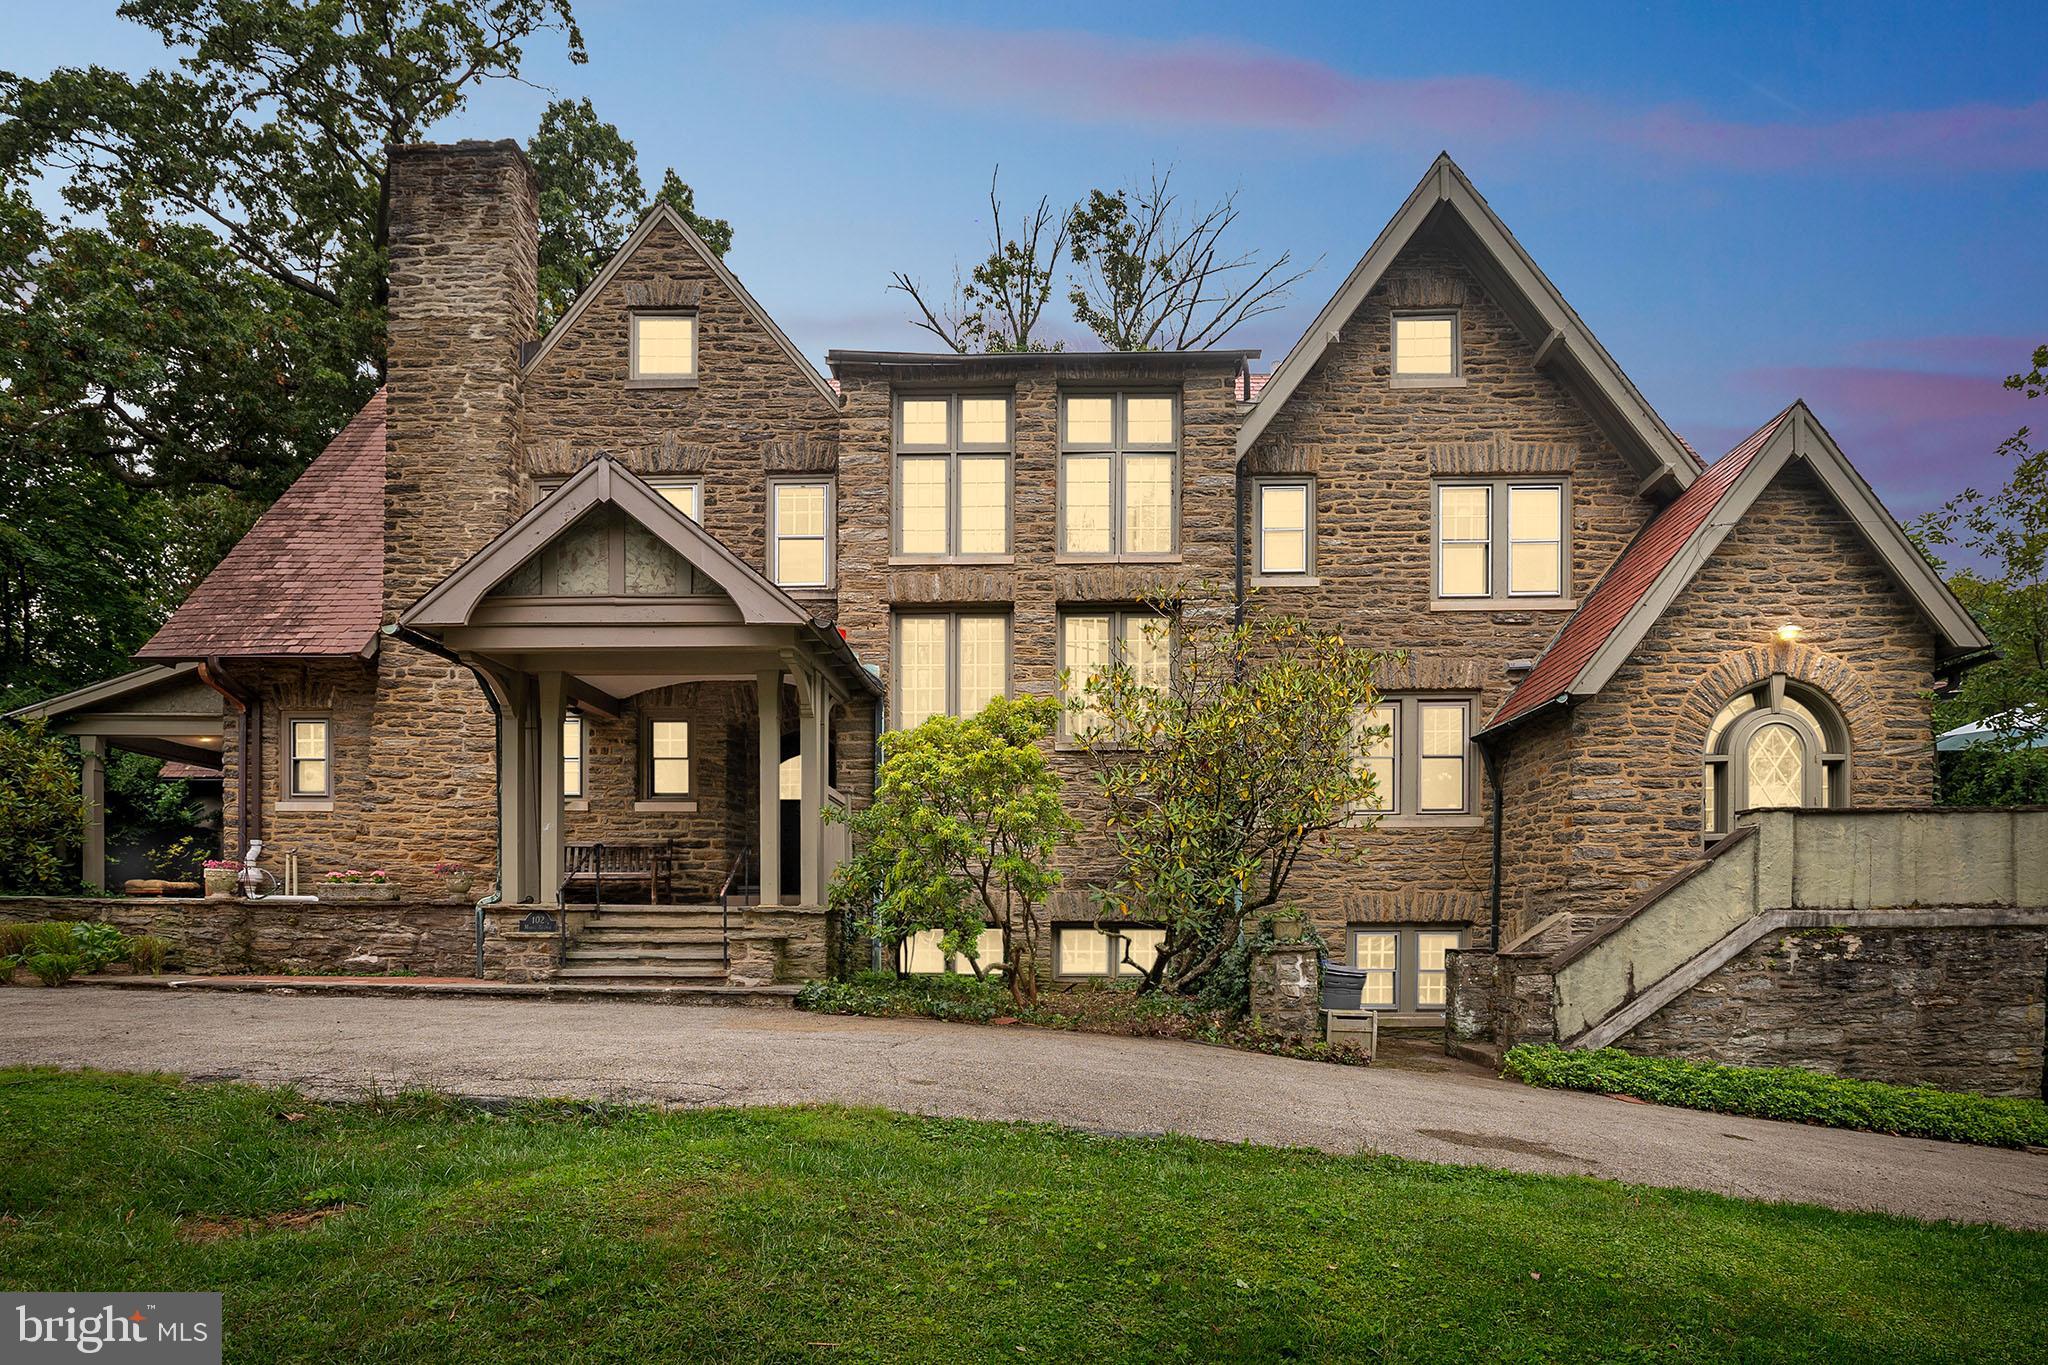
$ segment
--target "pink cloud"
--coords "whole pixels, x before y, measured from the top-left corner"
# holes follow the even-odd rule
[[[1576,143],[1603,142],[1670,160],[1756,170],[1844,167],[1935,170],[2036,169],[2048,167],[2048,100],[2014,106],[1980,103],[1940,109],[1887,111],[1828,121],[1738,123],[1685,107],[1630,108],[1484,75],[1385,79],[1358,76],[1319,61],[1249,44],[1204,38],[1167,42],[1126,39],[1079,31],[1022,31],[856,23],[829,26],[807,40],[830,76],[882,91],[967,109],[1012,109],[1035,118],[1274,131],[1378,144],[1515,143],[1561,137]]]

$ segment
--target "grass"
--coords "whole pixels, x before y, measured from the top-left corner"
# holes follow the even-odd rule
[[[223,1290],[231,1361],[1044,1360],[2038,1360],[2048,1356],[2048,1236],[1759,1204],[1705,1195],[1406,1162],[829,1109],[669,1112],[538,1104],[498,1113],[427,1096],[327,1107],[284,1092],[98,1074],[0,1071],[0,1286],[13,1290],[116,1286]]]
[[[1851,1079],[1799,1068],[1737,1066],[1635,1055],[1616,1049],[1574,1051],[1552,1045],[1522,1044],[1511,1048],[1504,1058],[1504,1075],[1539,1086],[1635,1096],[1668,1105],[1822,1125],[2005,1147],[2048,1146],[2048,1105],[2033,1099],[1985,1096]]]

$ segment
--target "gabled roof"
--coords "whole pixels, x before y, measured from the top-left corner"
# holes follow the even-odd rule
[[[522,369],[530,373],[570,330],[609,285],[627,259],[637,251],[658,225],[666,225],[679,232],[712,272],[770,334],[791,361],[835,412],[840,404],[837,393],[718,256],[673,207],[658,201],[646,214],[622,246],[554,324]]]
[[[601,454],[490,542],[401,614],[400,625],[429,630],[464,626],[487,593],[593,509],[609,505],[639,523],[731,597],[746,624],[812,625],[813,615],[623,465]]]
[[[1661,485],[1682,491],[1699,475],[1698,462],[1644,398],[1450,158],[1442,153],[1323,310],[1260,389],[1239,430],[1238,451],[1243,456],[1285,405],[1401,252],[1426,229],[1446,229],[1465,250],[1468,265],[1537,350],[1537,367],[1554,369],[1645,479],[1645,490]]]
[[[1802,400],[1797,401],[1712,465],[1640,533],[1570,619],[1482,732],[1496,731],[1549,705],[1567,705],[1598,693],[1789,461],[1803,460],[1865,538],[1941,637],[1950,659],[1990,648],[1990,641],[1925,558],[1915,548]]]
[[[5,713],[4,719],[13,720],[45,719],[55,721],[78,712],[101,710],[155,693],[168,684],[196,679],[198,664],[189,663],[151,665],[87,685]],[[217,696],[213,698],[213,709],[219,709],[221,704]]]
[[[380,389],[136,654],[137,659],[172,660],[214,657],[344,657],[367,654],[376,639],[382,612],[386,402]]]

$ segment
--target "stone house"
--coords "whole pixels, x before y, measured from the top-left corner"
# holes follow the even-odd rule
[[[1711,465],[1675,436],[1450,159],[1440,157],[1271,375],[1252,374],[1256,351],[957,355],[831,350],[826,379],[676,214],[657,207],[546,337],[535,336],[535,181],[517,146],[504,142],[394,148],[388,384],[139,654],[151,667],[184,666],[225,700],[219,740],[229,838],[316,872],[375,866],[422,893],[443,861],[470,864],[521,914],[585,901],[607,855],[604,901],[750,905],[749,931],[774,936],[777,973],[821,970],[841,950],[822,893],[842,849],[826,810],[864,800],[888,731],[1004,693],[1040,692],[1114,654],[1147,664],[1146,599],[1238,591],[1399,655],[1369,726],[1382,809],[1302,864],[1292,889],[1336,955],[1368,971],[1367,1001],[1401,1016],[1442,1011],[1449,949],[1501,946],[1547,923],[1612,917],[1761,807],[1908,807],[1932,798],[1931,698],[1989,645],[1811,413],[1795,402]],[[731,949],[701,962],[705,921],[571,911],[564,960],[532,970],[611,978],[730,977]],[[1107,854],[1098,837],[1076,847],[1050,950],[1058,979],[1111,975],[1148,928],[1100,923],[1086,888]],[[1088,800],[1073,754],[1058,751],[1078,806]],[[939,967],[930,944],[910,944],[910,966]]]

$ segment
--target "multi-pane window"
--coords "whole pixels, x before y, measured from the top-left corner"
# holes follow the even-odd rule
[[[693,313],[661,313],[637,312],[630,315],[630,379],[637,381],[689,381],[697,377],[697,316]]]
[[[1567,493],[1563,483],[1513,480],[1461,480],[1440,482],[1435,487],[1435,597],[1445,600],[1522,599],[1560,599],[1566,596],[1566,559]]]
[[[1055,975],[1066,977],[1137,977],[1150,971],[1165,940],[1164,928],[1120,925],[1112,929],[1078,926],[1056,928],[1054,936]]]
[[[905,396],[897,404],[895,554],[901,557],[943,558],[1001,556],[1010,552],[1010,399],[1001,395],[950,395],[925,397]]]
[[[325,718],[293,718],[288,720],[287,795],[293,797],[325,797],[331,794],[331,777],[329,748],[330,724]]]
[[[1356,711],[1353,724],[1360,766],[1371,773],[1375,784],[1371,812],[1384,815],[1467,815],[1473,810],[1473,765],[1470,752],[1471,703],[1468,699],[1421,696],[1387,696],[1373,708]]]
[[[1119,664],[1129,668],[1137,685],[1164,688],[1170,685],[1172,674],[1172,622],[1156,613],[1139,610],[1080,611],[1066,612],[1061,618],[1060,663],[1067,698],[1086,701],[1087,682]],[[1102,723],[1102,716],[1092,707],[1066,717],[1068,734],[1086,734]]]
[[[1171,394],[1069,393],[1061,399],[1060,550],[1065,555],[1095,557],[1166,557],[1177,550],[1178,404]]]
[[[1848,803],[1849,739],[1847,729],[1832,703],[1821,694],[1777,674],[1733,697],[1719,712],[1708,731],[1704,759],[1703,824],[1709,842],[1729,832],[1738,811],[1774,807],[1841,807]]]
[[[994,697],[1007,694],[1009,681],[1009,618],[1004,615],[939,614],[900,615],[897,619],[895,729],[911,729],[934,714],[974,715]]]
[[[563,718],[561,741],[562,769],[562,793],[566,798],[577,799],[584,797],[584,728],[581,715],[570,713]]]
[[[831,582],[832,485],[827,481],[777,480],[770,484],[770,568],[772,580],[783,587],[828,587]]]
[[[943,931],[927,929],[915,932],[900,944],[898,954],[899,969],[907,974],[972,973],[974,965],[965,954],[947,954],[942,947]],[[983,930],[976,945],[975,958],[984,973],[1004,965],[1003,930],[991,925]]]
[[[1402,313],[1393,315],[1392,373],[1396,380],[1443,381],[1459,377],[1461,357],[1458,333],[1458,315],[1454,312]]]
[[[1315,492],[1312,480],[1265,481],[1258,484],[1256,514],[1257,572],[1263,576],[1306,576],[1312,571]]]
[[[688,721],[656,717],[647,722],[647,792],[650,797],[677,797],[690,795],[690,731]]]
[[[1464,930],[1436,927],[1355,925],[1350,934],[1352,966],[1365,973],[1360,1002],[1363,1008],[1402,1011],[1444,1010],[1447,1000],[1446,951],[1464,946]]]

